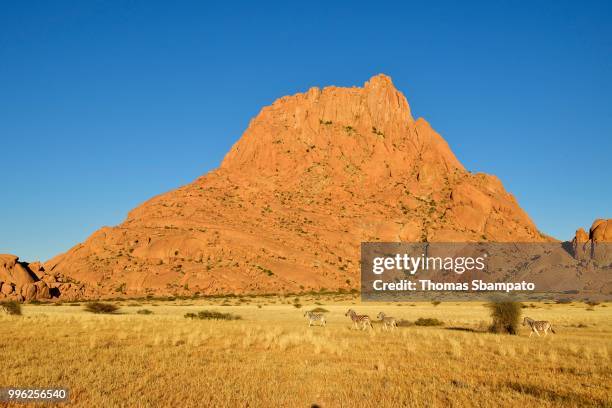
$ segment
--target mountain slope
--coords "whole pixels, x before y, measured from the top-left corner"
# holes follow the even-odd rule
[[[406,99],[385,75],[372,77],[362,88],[327,87],[281,98],[262,110],[224,159],[220,168],[201,177],[192,183],[151,199],[130,212],[126,220],[118,226],[101,228],[86,241],[45,263],[46,270],[56,271],[88,284],[90,296],[110,294],[257,293],[327,289],[346,289],[359,287],[359,246],[362,241],[507,241],[529,242],[550,240],[538,232],[534,224],[496,177],[466,171],[445,142],[424,119],[413,119]]]

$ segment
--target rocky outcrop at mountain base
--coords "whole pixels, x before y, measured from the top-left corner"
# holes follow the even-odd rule
[[[18,257],[13,255],[3,254],[0,257],[0,298],[7,298],[8,300],[27,301],[48,299],[51,297],[48,285],[37,277],[29,267],[27,263],[18,262]]]
[[[612,263],[612,219],[598,219],[593,222],[588,234],[583,228],[579,228],[576,232],[575,236],[572,241],[573,256],[577,259],[586,261],[593,260],[602,263],[608,262]]]
[[[45,270],[43,265],[39,262],[28,263],[24,262],[20,262],[18,257],[14,255],[4,254],[0,254],[0,300],[13,300],[21,302],[44,301],[61,297],[67,300],[82,298],[85,293],[85,285],[76,283],[62,275],[54,273],[48,274]]]

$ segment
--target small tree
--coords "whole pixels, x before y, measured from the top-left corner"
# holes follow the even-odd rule
[[[19,302],[15,301],[7,301],[3,302],[0,302],[0,309],[3,309],[7,314],[12,315],[21,315],[21,305]]]
[[[515,335],[518,333],[518,327],[522,310],[521,304],[522,303],[506,299],[498,299],[500,300],[495,300],[487,304],[488,308],[490,309],[492,321],[489,331],[495,333],[501,333]]]
[[[86,311],[97,314],[111,314],[116,312],[119,309],[115,304],[97,302],[88,303],[85,307]]]
[[[242,318],[238,315],[236,315],[229,313],[224,313],[212,310],[204,310],[197,313],[192,313],[192,312],[184,314],[184,318],[192,319],[209,320],[239,320]]]
[[[437,319],[433,318],[419,318],[413,323],[417,326],[440,326],[445,324],[441,321]]]

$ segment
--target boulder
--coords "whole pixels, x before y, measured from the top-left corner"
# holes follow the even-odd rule
[[[612,219],[597,219],[592,225],[590,229],[590,238],[595,242],[612,242]]]
[[[575,236],[572,241],[572,245],[573,253],[574,258],[578,260],[585,260],[590,259],[590,245],[588,244],[589,240],[589,235],[583,228],[579,228],[576,232]]]
[[[36,297],[37,287],[33,284],[27,284],[21,287],[21,295],[24,297],[25,301],[30,301],[35,299]]]
[[[588,241],[589,239],[589,235],[583,228],[579,228],[576,232],[574,240],[578,243],[583,243]]]
[[[47,299],[51,298],[49,286],[44,282],[43,281],[39,281],[33,284],[36,288],[36,299],[39,300]]]
[[[47,283],[40,279],[46,277],[43,265],[38,262],[30,264],[24,262],[20,262],[18,256],[7,254],[0,254],[0,281],[2,284],[0,287],[0,293],[13,300],[24,301],[40,300],[50,298],[50,292]]]
[[[52,284],[57,283],[57,277],[54,275],[50,274],[46,274],[42,276],[41,280],[51,285]]]
[[[42,280],[46,275],[46,273],[44,267],[42,263],[38,261],[27,264],[29,268],[34,274],[35,274],[38,279]]]
[[[5,295],[9,295],[13,293],[14,289],[13,285],[11,283],[5,282],[4,282],[1,288],[1,293]]]
[[[605,263],[612,262],[612,219],[598,219],[593,222],[588,234],[583,228],[579,228],[576,232],[575,236],[572,241],[573,255],[575,259],[586,261],[595,261],[601,263]]]

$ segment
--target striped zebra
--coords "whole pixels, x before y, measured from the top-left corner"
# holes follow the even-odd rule
[[[543,332],[545,336],[547,335],[549,330],[554,334],[556,334],[553,328],[551,323],[548,321],[536,321],[526,316],[523,321],[523,326],[530,326],[531,330],[529,337],[531,337],[534,332],[539,336],[541,336],[539,332]]]
[[[349,316],[354,324],[355,328],[358,329],[358,325],[361,324],[362,330],[366,330],[368,326],[372,329],[373,328],[370,320],[369,316],[365,315],[358,315],[354,310],[350,309],[345,313],[345,316]]]
[[[318,313],[310,311],[306,311],[303,316],[308,318],[309,326],[309,327],[313,325],[313,323],[318,322],[321,326],[325,327],[326,325],[326,320],[325,316],[321,313]]]
[[[397,322],[395,318],[388,316],[386,316],[384,312],[380,312],[377,316],[377,320],[378,318],[383,324],[383,330],[393,330],[397,328]]]

